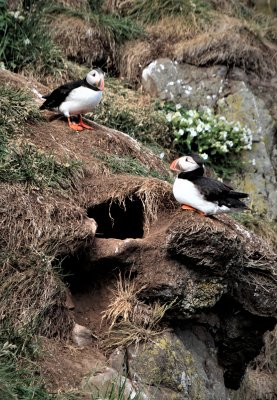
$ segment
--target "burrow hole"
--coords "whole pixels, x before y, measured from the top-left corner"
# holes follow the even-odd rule
[[[103,238],[114,238],[118,239],[135,238],[142,238],[144,234],[144,210],[142,201],[138,197],[134,196],[132,198],[126,197],[123,203],[114,202],[110,201],[88,208],[87,213],[88,217],[92,218],[98,223],[97,233],[96,237]]]

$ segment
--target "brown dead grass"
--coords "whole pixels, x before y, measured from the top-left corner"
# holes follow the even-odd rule
[[[112,14],[120,15],[122,16],[126,16],[130,7],[136,3],[136,0],[104,0],[103,7],[102,5],[103,9],[104,10]]]
[[[183,62],[187,62],[191,64],[202,66],[216,64],[222,64],[230,66],[238,66],[249,72],[254,72],[264,76],[272,76],[277,70],[275,59],[277,55],[276,51],[267,45],[252,32],[248,29],[246,25],[232,21],[228,19],[214,32],[210,32],[202,34],[188,41],[180,42],[175,44],[173,52],[177,61]]]
[[[69,16],[61,14],[54,18],[50,25],[50,33],[54,41],[62,50],[66,56],[79,62],[91,66],[96,63],[103,60],[107,60],[110,56],[114,54],[116,50],[114,41],[108,33],[104,29],[100,29],[96,24],[93,24],[92,20],[85,20],[75,16]]]
[[[102,319],[108,320],[109,326],[109,330],[104,336],[103,345],[108,350],[121,346],[128,346],[132,344],[138,345],[141,341],[148,341],[152,339],[163,331],[163,329],[160,324],[166,312],[173,306],[174,302],[162,305],[158,302],[148,305],[139,299],[139,295],[147,286],[138,286],[137,281],[131,279],[131,275],[124,277],[120,274],[116,283],[116,287],[112,291],[112,300],[104,312]]]

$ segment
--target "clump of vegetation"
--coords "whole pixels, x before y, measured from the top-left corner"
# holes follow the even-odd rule
[[[38,1],[32,5],[30,10],[26,11],[22,10],[13,11],[9,11],[5,2],[0,2],[0,59],[6,68],[16,72],[27,68],[28,72],[32,71],[38,76],[43,76],[49,74],[57,74],[57,70],[64,69],[64,61],[59,50],[54,44],[49,35],[47,25],[45,20],[42,1]]]
[[[214,167],[217,172],[221,173],[222,177],[225,178],[237,168],[237,160],[236,156],[243,150],[250,150],[252,147],[252,133],[250,129],[242,126],[239,122],[228,122],[224,116],[215,115],[211,109],[207,108],[201,111],[192,110],[188,110],[180,105],[167,104],[165,107],[166,119],[171,127],[174,137],[174,145],[179,152],[184,154],[194,152],[198,153]]]
[[[53,155],[49,154],[37,149],[36,146],[31,143],[24,143],[19,145],[15,144],[9,145],[9,148],[4,151],[0,157],[0,180],[8,182],[16,181],[34,185],[40,187],[47,187],[67,189],[74,186],[74,181],[81,173],[81,164],[76,161],[69,160],[63,163],[56,161]]]
[[[139,295],[146,287],[138,287],[136,283],[130,277],[124,277],[120,274],[117,281],[115,289],[112,290],[113,298],[107,309],[103,314],[103,319],[106,319],[110,324],[110,328],[106,338],[104,340],[104,345],[108,348],[112,348],[120,346],[127,346],[133,344],[137,344],[142,341],[146,341],[160,334],[164,330],[161,326],[161,322],[168,310],[173,307],[174,301],[168,304],[161,304],[157,302],[151,305],[147,305],[139,299]]]
[[[119,50],[119,46],[129,40],[135,39],[144,35],[144,30],[140,25],[128,17],[124,17],[103,13],[100,6],[91,8],[91,10],[77,10],[57,4],[51,4],[45,10],[45,14],[50,24],[50,33],[55,42],[67,57],[90,66],[93,64],[107,65],[107,67],[114,69],[118,59]]]
[[[38,348],[30,331],[24,331],[17,332],[6,325],[1,325],[0,350],[0,396],[2,400],[15,400],[19,399],[24,400],[36,399],[41,400],[49,400],[53,398],[50,394],[47,393],[37,373],[38,372],[34,365],[33,361],[37,354]]]
[[[171,182],[171,178],[167,175],[162,175],[157,171],[143,164],[134,157],[128,156],[121,156],[103,153],[102,153],[98,152],[93,152],[94,157],[95,157],[102,161],[109,168],[112,173],[118,173],[134,175],[149,177],[150,176],[159,179],[169,181]]]
[[[148,0],[141,0],[133,2],[130,6],[127,12],[133,17],[146,23],[151,23],[169,16],[175,16],[182,15],[186,16],[190,13],[200,14],[204,10],[210,9],[209,3],[201,0],[194,0],[190,1],[184,0],[158,0],[154,1]]]
[[[107,79],[106,84],[106,90],[103,101],[100,105],[94,117],[94,120],[111,128],[116,129],[128,134],[146,144],[159,145],[163,147],[171,144],[168,136],[169,128],[166,122],[165,116],[158,111],[156,101],[147,96],[142,95],[137,92],[126,87],[123,82],[115,79]]]

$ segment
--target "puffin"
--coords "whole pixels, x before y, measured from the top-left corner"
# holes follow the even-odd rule
[[[42,110],[47,109],[61,113],[68,119],[68,124],[70,128],[76,131],[81,131],[84,129],[93,129],[91,126],[84,123],[81,115],[92,111],[101,101],[104,88],[104,72],[99,68],[95,68],[88,73],[84,79],[66,83],[66,84],[60,86],[49,94],[42,96],[42,98],[46,99],[40,108]],[[71,120],[71,115],[78,115],[78,123]]]
[[[176,200],[182,205],[182,209],[187,210],[195,211],[204,216],[237,211],[250,210],[241,199],[248,197],[248,194],[240,192],[234,191],[232,187],[225,184],[217,180],[204,176],[205,172],[204,160],[197,154],[190,154],[181,157],[173,161],[170,166],[170,169],[178,174],[173,185],[173,194]]]

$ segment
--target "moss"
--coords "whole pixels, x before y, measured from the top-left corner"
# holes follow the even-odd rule
[[[141,377],[142,381],[147,381],[148,384],[160,387],[165,387],[180,393],[186,398],[202,399],[203,389],[201,380],[198,374],[197,364],[191,352],[187,350],[178,338],[169,334],[163,334],[153,342],[145,345],[136,353],[136,357],[132,360],[132,364],[131,368]],[[199,393],[199,397],[195,397],[195,393]]]

